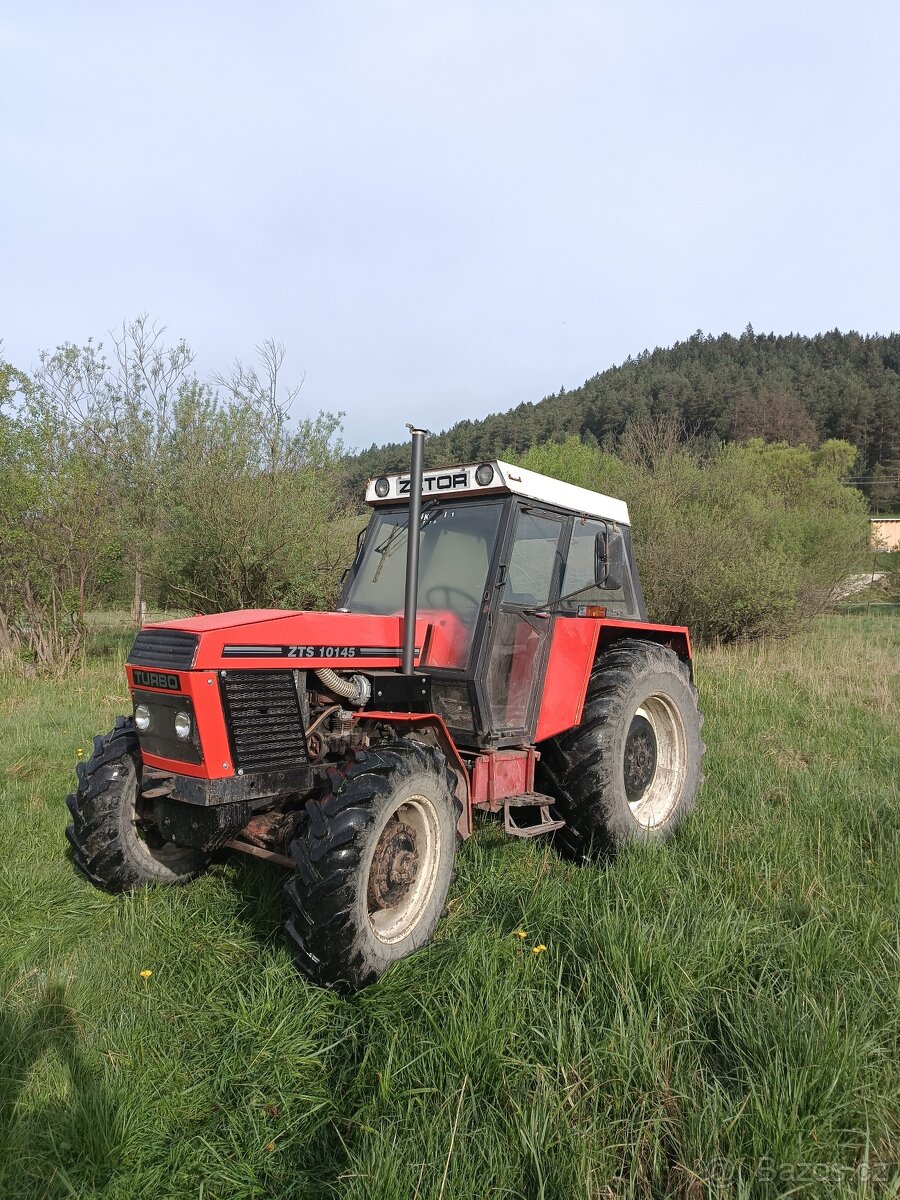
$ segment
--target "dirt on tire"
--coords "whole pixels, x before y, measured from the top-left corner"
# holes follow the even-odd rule
[[[403,738],[386,745],[358,752],[350,762],[329,772],[329,789],[321,799],[310,800],[306,806],[308,820],[302,834],[290,845],[297,872],[284,889],[288,913],[286,932],[297,967],[314,982],[349,994],[376,980],[390,965],[428,943],[442,914],[452,879],[461,805],[455,793],[455,780],[440,749]],[[437,816],[437,854],[433,881],[422,901],[421,911],[407,934],[392,943],[378,939],[368,910],[373,895],[369,871],[387,825],[406,801],[413,803],[424,798]]]
[[[86,762],[77,764],[77,789],[65,799],[73,821],[66,828],[74,864],[97,887],[112,893],[130,891],[153,884],[173,885],[187,883],[205,871],[210,858],[200,851],[166,842],[150,830],[142,834],[137,818],[141,757],[137,734],[131,718],[118,717],[112,732],[94,738],[92,757]]]
[[[554,835],[554,844],[566,856],[577,861],[612,854],[629,841],[666,841],[694,805],[702,781],[701,760],[705,748],[701,738],[702,719],[689,666],[670,649],[646,639],[621,639],[599,657],[591,675],[580,725],[542,745],[537,777],[541,788],[553,796],[566,825]],[[625,776],[627,738],[636,720],[646,727],[648,711],[655,704],[671,715],[672,730],[677,732],[679,764],[673,768],[662,820],[641,822],[638,805],[630,798]],[[655,774],[663,769],[654,762]]]

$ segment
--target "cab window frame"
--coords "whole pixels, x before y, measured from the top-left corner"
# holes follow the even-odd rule
[[[580,605],[598,605],[606,608],[609,619],[646,621],[642,594],[638,585],[629,527],[612,520],[584,514],[573,516],[564,561],[558,610],[561,616],[575,616]],[[593,583],[594,546],[596,535],[604,531],[617,536],[622,542],[622,588],[615,590],[622,594],[610,597],[610,591]],[[590,581],[579,588],[577,578],[570,581],[569,574],[574,559],[573,548],[582,530]]]

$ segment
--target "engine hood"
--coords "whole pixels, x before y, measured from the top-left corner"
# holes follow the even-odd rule
[[[271,610],[244,610],[145,625],[138,638],[146,665],[166,665],[162,662],[151,663],[153,642],[163,645],[166,632],[196,637],[192,661],[193,669],[258,668],[262,665],[351,668],[399,668],[401,660],[403,615],[375,615],[354,613]],[[420,613],[416,622],[415,665],[455,666],[461,630],[457,619],[447,612]],[[189,651],[190,643],[183,636],[177,638]],[[128,661],[137,662],[133,652]]]

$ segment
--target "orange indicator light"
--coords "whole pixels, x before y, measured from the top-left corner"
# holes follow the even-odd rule
[[[600,618],[605,618],[607,613],[606,607],[597,605],[583,605],[578,607],[577,614],[579,617]]]

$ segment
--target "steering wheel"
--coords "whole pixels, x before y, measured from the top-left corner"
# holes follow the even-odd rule
[[[427,589],[425,598],[427,604],[436,608],[446,608],[456,612],[450,600],[451,595],[456,595],[462,597],[472,609],[477,609],[480,602],[461,588],[448,585],[435,585]],[[443,595],[445,603],[439,603],[434,597],[435,592]]]

